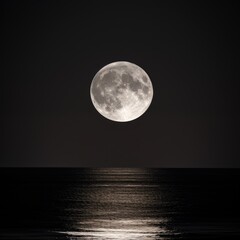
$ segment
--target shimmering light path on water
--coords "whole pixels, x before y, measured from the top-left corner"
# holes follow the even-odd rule
[[[62,200],[71,202],[71,208],[65,208],[65,216],[73,216],[73,218],[79,217],[80,221],[72,221],[72,231],[63,232],[73,238],[96,239],[102,240],[105,239],[133,239],[161,239],[178,233],[168,227],[169,218],[165,213],[160,217],[159,210],[168,204],[164,201],[164,196],[159,185],[154,182],[154,176],[146,169],[93,169],[89,172],[88,187],[83,184],[80,188],[72,186]],[[85,203],[83,207],[79,209],[78,206],[79,201]]]

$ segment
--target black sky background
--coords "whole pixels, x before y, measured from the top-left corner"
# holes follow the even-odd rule
[[[199,1],[141,1],[135,3],[120,1],[103,2],[99,1],[2,1],[4,11],[3,28],[4,77],[2,83],[2,118],[3,156],[0,162],[1,167],[240,167],[239,147],[239,107],[238,103],[239,83],[239,56],[237,52],[239,42],[238,7],[232,2],[227,0],[224,4]],[[146,113],[135,121],[124,123],[113,122],[102,117],[93,107],[89,93],[91,81],[98,70],[108,63],[122,60],[132,62],[143,68],[151,78],[154,88],[154,96],[152,104]]]

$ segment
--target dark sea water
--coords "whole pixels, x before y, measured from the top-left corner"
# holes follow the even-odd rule
[[[0,172],[1,188],[1,212],[0,239],[45,240],[67,239],[72,240],[92,239],[101,240],[138,240],[197,239],[240,239],[240,170],[228,169],[137,169],[133,168],[99,169],[64,168],[59,169],[49,168],[33,169],[29,168],[9,169],[2,168]]]

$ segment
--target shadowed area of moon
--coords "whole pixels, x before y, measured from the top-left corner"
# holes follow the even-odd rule
[[[116,121],[130,121],[135,119],[142,115],[147,109],[152,101],[153,93],[152,85],[150,79],[143,69],[134,64],[127,62],[116,62],[108,65],[101,69],[95,76],[92,82],[90,92],[91,97],[93,104],[99,113],[105,117],[111,120]]]

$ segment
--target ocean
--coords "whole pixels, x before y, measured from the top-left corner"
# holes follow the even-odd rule
[[[1,194],[1,209],[0,239],[45,240],[61,239],[76,240],[88,239],[97,240],[137,240],[204,239],[240,239],[240,169],[168,169],[146,168],[0,168]]]

